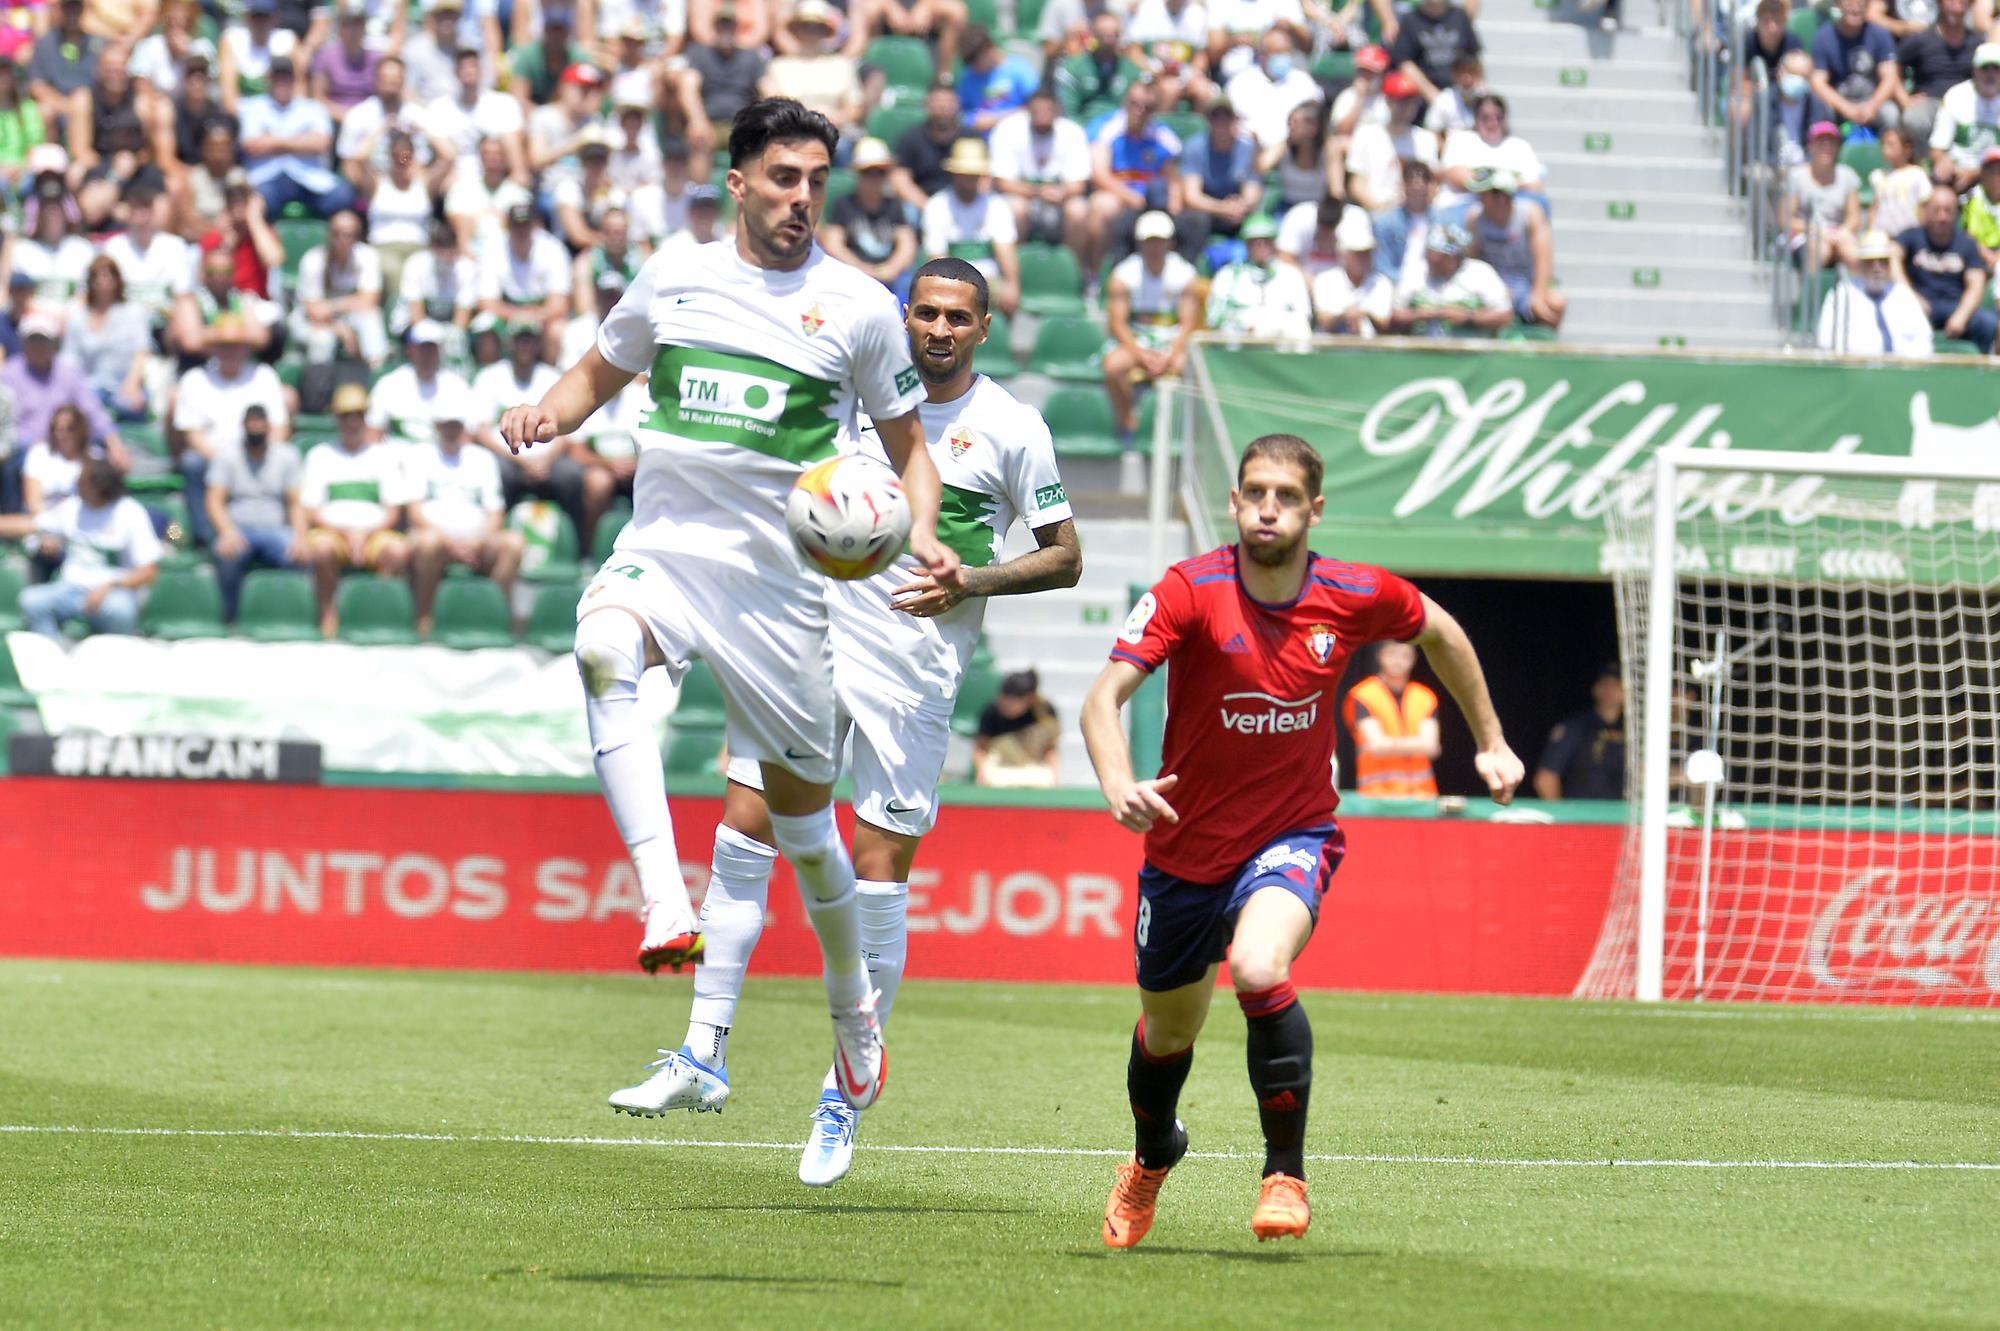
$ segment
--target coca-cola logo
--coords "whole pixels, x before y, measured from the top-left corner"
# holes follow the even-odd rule
[[[1911,984],[1930,989],[1972,989],[2000,993],[2000,902],[1962,892],[1934,892],[1902,888],[1900,871],[1886,866],[1867,870],[1847,882],[1818,915],[1808,940],[1805,966],[1815,981],[1828,988],[1854,990],[1885,982]]]

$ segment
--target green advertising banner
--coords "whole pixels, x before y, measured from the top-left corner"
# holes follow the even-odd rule
[[[1976,365],[1912,362],[1894,365],[1770,357],[1733,360],[1670,354],[1564,353],[1501,345],[1447,346],[1396,340],[1286,347],[1201,342],[1197,351],[1188,446],[1198,497],[1222,539],[1231,531],[1224,504],[1239,449],[1261,433],[1293,432],[1316,444],[1326,459],[1326,513],[1314,545],[1330,554],[1419,574],[1606,577],[1632,556],[1606,540],[1605,517],[1614,503],[1633,513],[1650,510],[1649,459],[1661,447],[1860,453],[1917,459],[2000,463],[2000,378]],[[1769,499],[1758,516],[1768,529],[1772,513],[1801,513],[1789,534],[1804,548],[1825,541],[1813,515],[1817,477],[1730,478],[1732,506],[1743,507],[1744,491]],[[1977,515],[1982,504],[2000,518],[2000,487],[1982,487],[1972,522],[1991,541],[1994,524]],[[1718,497],[1711,520],[1736,521]]]

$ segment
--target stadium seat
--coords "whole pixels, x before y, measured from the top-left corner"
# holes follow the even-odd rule
[[[1966,340],[1952,338],[1940,332],[1934,336],[1934,352],[1939,355],[1955,355],[1978,356],[1982,354],[1976,344]]]
[[[1076,256],[1068,249],[1054,246],[1031,244],[1021,246],[1019,252],[1022,312],[1044,318],[1085,313],[1086,306],[1083,296],[1083,278]]]
[[[18,604],[20,592],[27,582],[25,569],[12,558],[0,558],[0,634],[18,630],[23,626]]]
[[[243,586],[235,629],[238,635],[254,641],[269,642],[317,641],[320,637],[315,599],[309,576],[299,570],[257,569],[248,573]]]
[[[1004,677],[998,669],[991,652],[982,640],[973,653],[957,694],[950,726],[953,732],[963,737],[969,737],[976,733],[980,714],[997,693]]]
[[[823,205],[829,210],[836,201],[854,194],[856,179],[855,173],[847,168],[836,167],[831,170],[827,181]]]
[[[508,516],[507,526],[525,538],[529,550],[520,575],[528,582],[574,584],[581,576],[578,533],[568,515],[551,501],[526,501],[515,506]]]
[[[1796,36],[1804,47],[1809,51],[1819,29],[1826,20],[1825,15],[1816,8],[1810,6],[1792,10],[1787,26],[1791,33]]]
[[[610,556],[617,538],[633,516],[630,504],[621,500],[608,509],[598,520],[592,544],[591,561],[594,565],[602,565]]]
[[[1323,84],[1336,89],[1343,88],[1352,82],[1356,67],[1354,52],[1345,50],[1329,50],[1318,58],[1311,67],[1311,74]]]
[[[1016,0],[1014,8],[1014,34],[1024,37],[1033,37],[1037,35],[1043,10],[1048,0]]]
[[[139,452],[155,457],[165,458],[168,451],[164,435],[164,421],[139,421],[135,422],[119,422],[119,435],[126,443]]]
[[[714,775],[725,740],[723,729],[671,727],[662,757],[666,772],[676,776]]]
[[[977,370],[995,379],[1008,379],[1020,371],[1012,350],[1012,330],[1007,315],[995,310],[991,316],[991,323],[987,340],[975,352],[974,363]]]
[[[301,260],[307,251],[324,243],[328,227],[326,222],[311,218],[295,219],[279,218],[272,224],[284,249],[285,256],[283,270],[288,286],[295,282]]]
[[[554,653],[567,654],[573,650],[578,592],[574,586],[550,585],[538,589],[520,639],[529,645]]]
[[[337,435],[337,427],[334,416],[328,414],[299,413],[292,420],[293,441],[302,453],[319,444],[334,441]]]
[[[1207,120],[1200,112],[1188,111],[1166,111],[1155,116],[1156,121],[1173,132],[1185,146],[1207,134]]]
[[[1557,341],[1557,334],[1546,326],[1535,324],[1517,324],[1501,329],[1495,337],[1500,341],[1534,343],[1548,343]]]
[[[1102,348],[1107,335],[1105,329],[1094,319],[1083,316],[1046,318],[1041,324],[1028,363],[1030,369],[1062,381],[1082,383],[1099,383],[1102,378]]]
[[[935,65],[928,43],[915,36],[883,35],[870,40],[863,54],[863,62],[880,70],[891,88],[897,89],[904,99],[919,100],[935,77]]]
[[[1863,140],[1852,140],[1844,144],[1839,154],[1839,162],[1852,168],[1866,186],[1872,172],[1883,167],[1884,159],[1879,139],[1870,138]]]
[[[1116,424],[1109,398],[1101,387],[1056,387],[1043,404],[1043,415],[1048,422],[1059,458],[1115,458],[1123,451],[1116,436]]]
[[[218,583],[210,570],[201,569],[163,569],[154,583],[141,614],[140,632],[149,636],[170,640],[225,636],[223,609]]]
[[[4,639],[0,639],[0,714],[4,714],[6,709],[19,706],[25,707],[34,705],[34,697],[23,688],[10,651]]]
[[[969,24],[982,26],[998,40],[1004,35],[999,5],[996,0],[967,0],[967,20]]]
[[[469,577],[445,581],[439,587],[435,606],[432,640],[441,645],[461,650],[514,646],[505,594],[497,584],[486,578]]]
[[[881,140],[893,148],[900,136],[925,119],[921,97],[911,96],[890,105],[879,106],[868,117],[866,124],[868,134]]]
[[[336,595],[336,610],[339,620],[338,639],[358,645],[411,645],[419,642],[414,629],[414,603],[408,584],[399,578],[369,574],[357,574],[343,579]]]
[[[676,728],[720,729],[725,723],[726,715],[722,691],[705,662],[697,660],[691,666],[681,682],[678,703],[670,718],[670,725]]]

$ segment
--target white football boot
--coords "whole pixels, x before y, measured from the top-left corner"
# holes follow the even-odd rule
[[[648,901],[642,909],[643,935],[637,954],[637,964],[649,974],[656,974],[663,964],[678,972],[685,965],[700,960],[703,942],[700,923],[683,890],[677,900]]]
[[[823,1092],[812,1116],[812,1130],[803,1152],[799,1168],[799,1179],[806,1186],[827,1187],[843,1178],[850,1169],[860,1112],[847,1104],[836,1091]]]
[[[848,1010],[832,1012],[835,1040],[834,1069],[840,1097],[855,1110],[867,1109],[878,1099],[886,1082],[887,1053],[876,1009],[881,992],[874,990]]]
[[[712,1071],[695,1061],[684,1047],[678,1051],[660,1050],[662,1058],[648,1065],[653,1074],[639,1084],[616,1091],[609,1096],[609,1104],[614,1110],[641,1117],[656,1117],[675,1110],[698,1112],[720,1112],[728,1100],[730,1091],[725,1068]]]

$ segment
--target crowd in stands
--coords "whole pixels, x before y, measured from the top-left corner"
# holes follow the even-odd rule
[[[1741,40],[1732,115],[1738,127],[1752,122],[1753,98],[1768,97],[1770,141],[1761,147],[1783,182],[1778,218],[1780,235],[1807,274],[1827,274],[1823,295],[1813,286],[1819,348],[1853,354],[1923,357],[1937,353],[1992,354],[1996,327],[1990,275],[2000,256],[2000,41],[1995,39],[1993,0],[1942,0],[1920,5],[1892,0],[1841,0],[1830,12],[1761,0]]]
[[[0,513],[31,532],[36,576],[92,588],[103,579],[76,564],[90,523],[131,524],[130,482],[175,552],[212,561],[230,617],[247,573],[269,566],[311,574],[323,631],[336,632],[342,573],[360,569],[409,580],[421,633],[443,573],[458,565],[508,584],[527,544],[505,516],[523,498],[553,506],[585,552],[631,488],[643,379],[575,436],[516,459],[496,437],[500,411],[542,394],[650,254],[730,235],[724,144],[732,116],[758,95],[791,95],[831,117],[842,133],[821,234],[828,251],[902,293],[920,261],[946,252],[974,260],[991,277],[996,311],[1039,319],[1052,271],[1096,334],[1117,433],[1130,445],[1148,382],[1179,373],[1197,327],[1256,336],[1488,336],[1516,326],[1555,330],[1564,316],[1541,164],[1483,78],[1475,3],[1284,0],[960,0],[469,0],[65,0],[12,6],[0,21],[0,354]],[[135,562],[161,553],[133,536],[115,557],[122,593],[62,599],[57,620],[122,632],[143,589]]]

